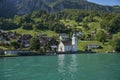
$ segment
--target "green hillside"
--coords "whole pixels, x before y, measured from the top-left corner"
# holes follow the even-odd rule
[[[50,30],[43,30],[45,31],[40,30],[34,31],[36,30],[25,30],[21,28],[17,28],[19,29],[9,30],[6,31],[8,32],[9,31],[16,32],[20,34],[31,34],[33,36],[40,34],[47,34],[47,35],[52,37],[53,36],[58,36],[58,33],[55,32]]]
[[[119,38],[119,36],[118,39],[113,39],[117,37],[113,37],[113,35],[119,35],[120,29],[120,14],[110,13],[101,12],[97,11],[92,11],[84,10],[72,9],[66,10],[68,9],[58,12],[49,14],[45,11],[35,11],[31,14],[27,14],[20,16],[16,15],[12,18],[0,18],[0,28],[6,31],[11,31],[16,32],[20,34],[30,34],[34,36],[34,35],[41,34],[46,34],[49,36],[58,36],[59,33],[64,33],[68,34],[69,37],[71,37],[73,32],[79,33],[80,31],[82,34],[83,35],[78,35],[79,49],[84,51],[85,50],[84,46],[88,44],[97,44],[101,46],[103,48],[101,49],[95,49],[92,51],[101,52],[111,52],[117,47],[112,47],[112,45],[115,45],[120,43],[111,44],[111,41],[118,41]],[[118,51],[119,49],[119,45],[117,49]]]

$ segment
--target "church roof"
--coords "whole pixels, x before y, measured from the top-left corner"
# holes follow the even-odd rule
[[[72,44],[72,42],[70,41],[62,41],[63,44],[69,46],[73,45]]]

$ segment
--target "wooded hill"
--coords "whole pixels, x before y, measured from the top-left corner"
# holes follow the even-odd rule
[[[71,9],[69,10],[65,10],[58,12],[49,14],[45,11],[34,11],[34,12],[30,14],[26,14],[22,16],[16,15],[12,18],[0,18],[0,28],[4,30],[10,30],[14,29],[21,28],[29,30],[51,30],[57,32],[57,33],[62,32],[66,32],[68,33],[75,30],[80,29],[83,31],[88,32],[90,30],[104,29],[106,31],[110,33],[115,33],[120,32],[120,14],[108,13],[96,11],[80,10]]]

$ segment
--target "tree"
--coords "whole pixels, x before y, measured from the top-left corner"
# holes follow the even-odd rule
[[[120,33],[117,35],[113,36],[113,38],[111,42],[112,47],[113,45],[114,50],[120,52]]]
[[[19,47],[19,43],[15,41],[12,41],[10,45],[11,49],[13,46],[14,49],[18,49]]]
[[[119,32],[120,30],[120,16],[117,16],[113,18],[110,22],[110,27],[109,32],[114,33]]]
[[[39,38],[37,37],[33,37],[33,39],[32,37],[30,41],[30,45],[29,49],[31,50],[35,50],[36,51],[40,49],[40,45]]]
[[[32,30],[33,28],[32,23],[26,23],[26,22],[22,24],[22,28],[26,30]]]
[[[95,36],[96,40],[97,40],[103,43],[103,45],[106,40],[106,33],[102,30],[101,30],[97,32]]]
[[[86,31],[89,30],[88,23],[84,22],[83,22],[83,26]]]
[[[90,16],[85,17],[83,21],[84,22],[93,22],[94,20],[92,15],[88,15]]]
[[[109,21],[105,19],[106,20],[102,19],[104,20],[100,21],[100,24],[101,28],[106,30],[109,31],[109,27],[110,29],[109,25],[110,27],[109,22]]]
[[[18,26],[22,26],[20,25],[22,21],[21,16],[15,15],[13,19],[13,23],[14,23]]]
[[[4,30],[10,30],[18,28],[18,26],[14,23],[13,23],[12,19],[5,19],[2,21],[2,25],[0,22],[0,26],[2,26],[0,28]]]

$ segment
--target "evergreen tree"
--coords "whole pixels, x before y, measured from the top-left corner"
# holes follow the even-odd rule
[[[40,49],[40,45],[39,38],[37,37],[33,37],[33,39],[32,37],[30,41],[30,45],[29,49],[32,50],[38,51]]]

